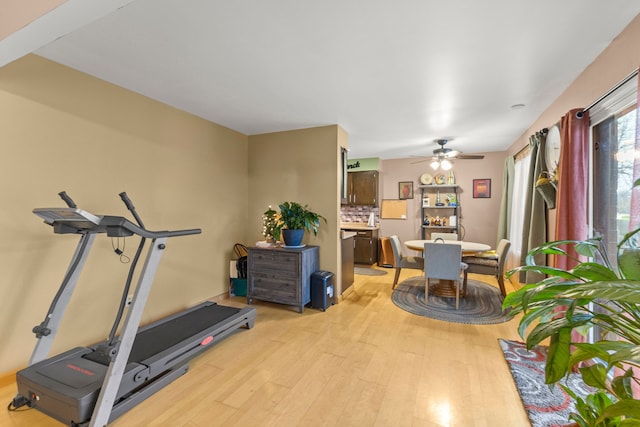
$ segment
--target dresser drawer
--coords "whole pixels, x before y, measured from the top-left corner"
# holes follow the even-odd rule
[[[295,274],[299,271],[299,262],[300,254],[296,253],[283,252],[279,252],[271,250],[270,250],[252,252],[250,259],[251,267],[256,271],[274,271]]]
[[[273,302],[291,304],[295,304],[299,302],[298,295],[298,281],[294,278],[288,279],[267,274],[254,273],[251,278],[251,294],[254,298],[261,299],[268,299]]]

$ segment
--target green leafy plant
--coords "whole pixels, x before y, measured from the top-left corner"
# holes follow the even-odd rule
[[[279,205],[280,212],[273,230],[273,235],[276,240],[280,240],[281,230],[284,229],[303,229],[310,232],[317,236],[320,225],[320,221],[323,220],[326,224],[326,218],[319,214],[308,209],[308,205],[302,205],[296,202],[284,202]]]
[[[545,383],[558,384],[570,372],[579,372],[584,382],[594,390],[584,398],[578,397],[575,392],[561,385],[574,400],[576,409],[570,416],[570,421],[581,427],[617,427],[640,426],[640,401],[633,396],[632,386],[640,381],[633,369],[640,366],[640,251],[638,247],[639,228],[626,234],[617,246],[617,267],[613,267],[601,239],[555,241],[546,243],[528,253],[524,265],[508,272],[508,277],[520,271],[534,271],[547,276],[542,281],[522,287],[505,298],[503,308],[510,308],[513,315],[522,314],[518,331],[529,349],[548,339],[549,346],[545,369]],[[569,256],[568,247],[588,259],[569,270],[535,264],[534,257],[538,254]],[[572,341],[572,332],[584,334],[596,327],[603,333],[590,343]],[[640,180],[636,180],[634,187],[640,185]]]

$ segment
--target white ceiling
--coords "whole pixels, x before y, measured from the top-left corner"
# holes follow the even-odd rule
[[[510,146],[640,11],[639,0],[482,0],[226,0],[71,0],[0,42],[0,66],[30,51],[248,135],[339,123],[348,133],[352,158],[377,157],[388,159],[431,154],[437,138],[452,138],[451,147],[467,153],[501,151]],[[526,104],[525,108],[512,110],[513,104]]]

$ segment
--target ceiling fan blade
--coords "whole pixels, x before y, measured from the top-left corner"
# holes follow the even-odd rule
[[[461,154],[455,157],[458,159],[484,159],[484,155],[463,154]]]

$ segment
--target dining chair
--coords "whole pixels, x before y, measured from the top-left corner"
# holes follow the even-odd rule
[[[393,235],[389,237],[391,243],[394,259],[394,265],[396,270],[394,280],[392,286],[392,291],[397,284],[399,277],[402,268],[409,268],[421,270],[424,270],[424,258],[420,256],[410,256],[406,255],[402,245],[397,235]]]
[[[432,233],[431,234],[431,239],[434,240],[438,238],[440,238],[444,240],[458,240],[458,234],[456,233],[448,233],[434,232]]]
[[[504,283],[504,269],[507,256],[512,242],[506,239],[501,239],[495,252],[487,252],[463,257],[462,261],[466,263],[468,267],[464,274],[464,289],[466,289],[467,281],[467,274],[472,273],[496,276],[502,296],[506,297],[506,291]]]
[[[438,243],[426,242],[424,250],[425,290],[425,301],[428,305],[430,279],[437,279],[440,281],[450,281],[455,285],[456,311],[459,307],[460,291],[463,284],[463,273],[466,269],[467,265],[461,261],[462,255],[461,245],[448,243]]]

